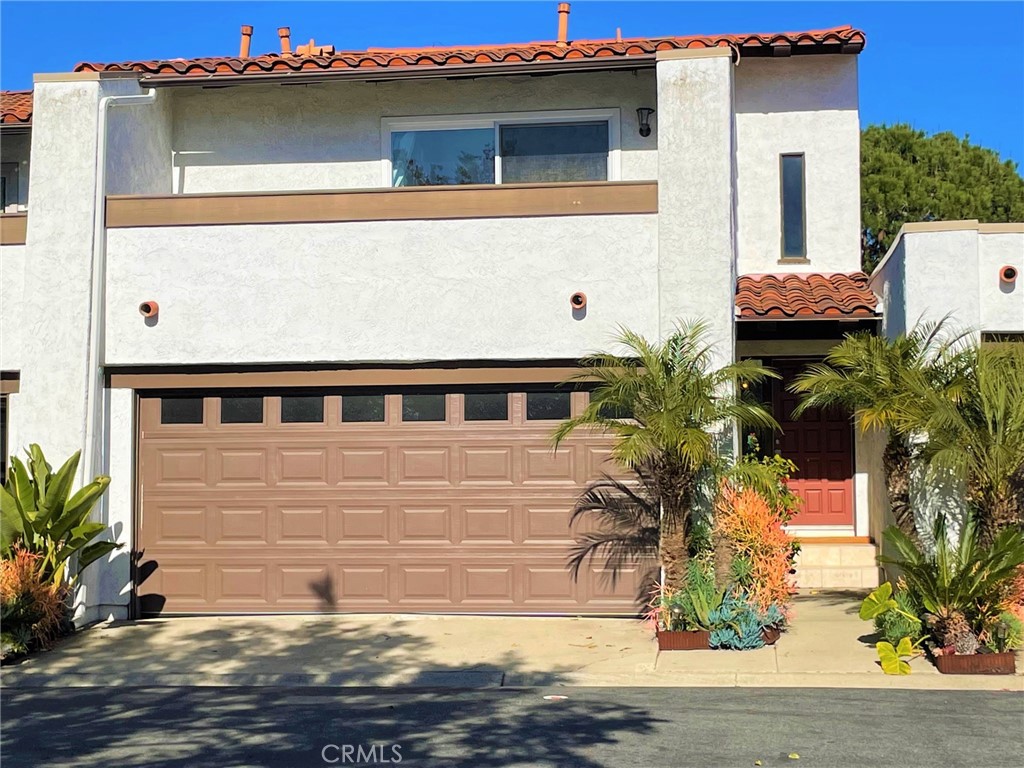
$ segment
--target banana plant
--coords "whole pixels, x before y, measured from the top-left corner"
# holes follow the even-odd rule
[[[73,585],[83,570],[92,563],[123,545],[109,541],[93,541],[109,529],[105,524],[89,521],[90,514],[110,483],[110,477],[99,476],[72,495],[71,490],[80,459],[80,451],[71,456],[54,474],[39,445],[33,444],[27,450],[27,463],[12,456],[6,484],[0,490],[0,552],[6,559],[16,544],[39,556],[43,576],[55,584],[67,583]],[[74,571],[68,570],[71,558],[77,555]]]
[[[923,642],[923,638],[913,643],[909,637],[902,637],[897,645],[884,641],[876,642],[876,649],[880,665],[884,673],[890,675],[907,675],[911,673],[910,661],[922,654],[919,646]],[[893,611],[920,624],[920,618],[902,609],[893,597],[893,590],[891,582],[885,582],[867,596],[863,601],[859,611],[859,619],[870,621],[889,611]]]

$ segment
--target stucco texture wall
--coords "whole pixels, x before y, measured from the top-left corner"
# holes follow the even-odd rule
[[[24,269],[27,247],[23,245],[0,246],[0,369],[18,371],[23,364],[22,351],[23,332],[22,297],[24,286]]]
[[[111,365],[340,361],[387,361],[572,358],[606,347],[616,325],[622,324],[650,336],[657,335],[657,216],[625,215],[508,219],[261,225],[110,230],[108,237],[107,363]],[[149,327],[136,309],[146,299],[160,303],[159,322]],[[575,290],[588,294],[586,317],[574,317],[568,300]]]
[[[919,322],[934,322],[948,315],[950,323],[977,336],[983,332],[1024,332],[1024,288],[1021,277],[1011,284],[1000,280],[1000,269],[1006,265],[1017,267],[1018,274],[1024,273],[1024,232],[986,232],[967,222],[953,222],[944,229],[945,223],[935,223],[936,231],[906,231],[872,275],[872,288],[883,296],[885,334],[891,338],[914,327]]]
[[[644,180],[657,178],[656,135],[645,138],[638,136],[636,107],[657,107],[654,72],[642,71],[635,73],[600,73],[537,78],[524,76],[475,80],[372,83],[329,83],[299,87],[259,86],[210,90],[183,87],[173,94],[174,191],[178,193],[360,188],[381,187],[381,119],[387,117],[471,114],[498,112],[612,108],[621,109],[621,175],[624,180]]]
[[[740,273],[767,273],[783,271],[844,272],[860,270],[860,239],[859,134],[857,57],[837,55],[770,59],[742,59],[735,70],[735,119],[737,139],[736,170],[738,265]],[[779,155],[785,153],[805,154],[806,200],[806,242],[808,263],[781,263],[781,216]],[[709,179],[699,177],[700,183],[712,183]]]

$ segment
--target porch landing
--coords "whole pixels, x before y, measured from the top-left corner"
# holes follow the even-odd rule
[[[861,540],[823,539],[817,540],[812,537],[799,537],[801,548],[796,560],[796,571],[797,587],[801,589],[873,589],[879,585],[880,573],[876,562],[877,546],[871,542]]]

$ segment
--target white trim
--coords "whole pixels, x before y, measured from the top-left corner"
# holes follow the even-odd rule
[[[802,538],[811,539],[817,537],[829,537],[846,536],[853,537],[856,535],[854,526],[831,525],[827,526],[823,525],[819,526],[815,525],[786,525],[785,530],[789,533]]]
[[[498,131],[500,125],[592,121],[607,120],[609,127],[609,142],[607,176],[607,181],[619,181],[621,174],[621,112],[619,108],[601,109],[557,110],[428,116],[386,117],[381,119],[381,135],[380,154],[382,171],[381,182],[383,187],[390,188],[392,183],[391,135],[394,131],[493,128],[495,132],[495,184],[501,184],[501,161]]]

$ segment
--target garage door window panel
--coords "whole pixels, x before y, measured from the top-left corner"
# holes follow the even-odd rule
[[[492,421],[507,422],[509,418],[509,396],[507,392],[469,392],[464,394],[464,421],[469,422],[481,422]]]
[[[324,423],[324,396],[309,396],[305,395],[297,396],[281,396],[281,423]]]
[[[442,393],[424,393],[420,394],[402,394],[402,422],[444,422],[446,418],[446,396]]]
[[[357,395],[343,395],[341,399],[341,422],[346,423],[384,423],[386,414],[385,405],[385,396],[381,394],[361,394]]]
[[[571,391],[538,391],[526,393],[526,417],[527,421],[550,420],[561,420],[569,418],[571,414]]]
[[[223,424],[262,424],[264,420],[264,398],[248,396],[221,397],[220,402],[221,411],[219,420]]]
[[[167,425],[192,425],[204,423],[204,399],[200,397],[162,397],[160,403],[160,423]]]

